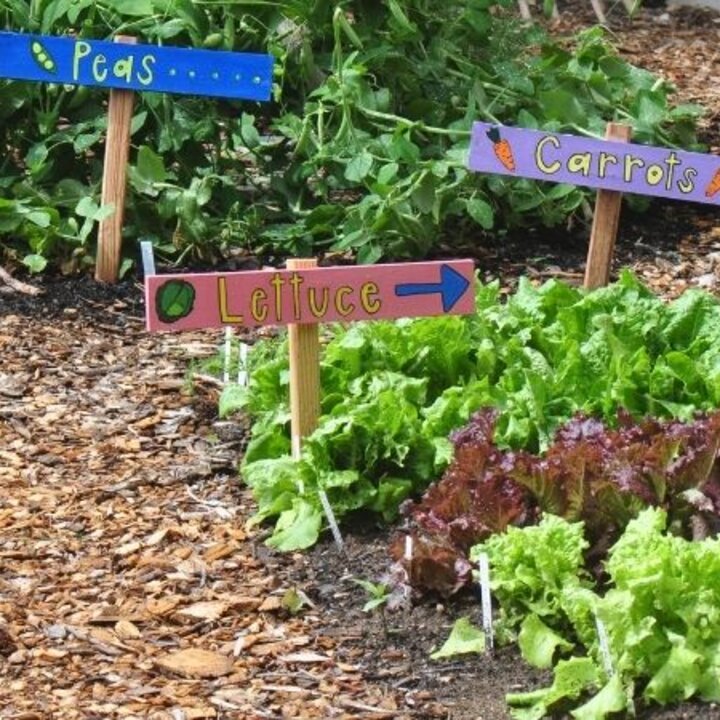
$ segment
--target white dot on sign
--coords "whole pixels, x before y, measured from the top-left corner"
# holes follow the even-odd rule
[[[176,69],[173,68],[169,70],[169,75],[172,76],[176,76],[177,72]]]
[[[238,72],[236,75],[235,73],[235,80],[237,81],[241,80],[241,76]]]
[[[219,73],[217,72],[213,72],[212,74],[212,78],[216,80],[219,78]]]
[[[196,76],[196,72],[191,70],[191,71],[188,72],[188,76],[191,78],[193,78]]]
[[[258,76],[254,76],[252,82],[257,85],[261,83],[261,78]]]

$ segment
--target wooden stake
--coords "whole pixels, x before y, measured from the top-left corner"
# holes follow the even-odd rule
[[[299,457],[303,438],[310,434],[317,426],[320,410],[319,324],[289,324],[290,403],[291,411],[291,431],[292,453],[295,458]],[[316,259],[290,259],[287,263],[288,270],[301,270],[316,267],[317,263]]]
[[[315,323],[305,323],[288,325],[289,341],[290,388],[291,425],[291,441],[292,457],[300,459],[303,439],[317,427],[320,411],[319,325]],[[320,486],[318,493],[322,506],[338,550],[344,552],[343,540],[336,519],[325,490]],[[317,267],[316,259],[288,259],[287,270],[301,270]],[[304,493],[304,487],[299,485],[300,492]]]
[[[126,187],[126,176],[130,142],[131,124],[135,93],[133,91],[112,89],[109,95],[108,120],[102,190],[102,206],[113,204],[115,209],[111,215],[101,221],[99,229],[95,279],[102,282],[117,283],[120,260]],[[114,38],[115,42],[137,44],[137,39],[130,36],[119,35]]]
[[[584,288],[591,289],[607,285],[609,278],[614,249],[619,223],[622,193],[608,190],[598,190],[597,195],[585,273]],[[629,142],[632,130],[629,126],[619,123],[608,123],[605,136],[607,140],[623,142]]]

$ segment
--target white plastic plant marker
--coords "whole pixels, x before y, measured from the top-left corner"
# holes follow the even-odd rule
[[[404,555],[404,559],[408,562],[412,562],[413,552],[413,539],[411,535],[406,535],[405,538]]]
[[[155,275],[156,271],[154,257],[154,253],[152,243],[148,241],[141,241],[141,253],[144,273],[146,276]]]
[[[489,560],[487,553],[481,553],[479,557],[479,568],[481,599],[482,619],[483,630],[485,634],[486,649],[492,651],[494,647],[494,642],[492,616],[492,609],[490,583]]]
[[[333,536],[334,540],[339,551],[344,551],[344,546],[342,536],[331,506],[328,499],[327,495],[323,489],[319,489],[319,495],[321,503]]]
[[[239,346],[239,353],[237,384],[245,388],[249,383],[249,375],[247,369],[247,363],[249,347],[246,343],[241,342]]]
[[[298,434],[291,434],[291,455],[294,460],[300,460],[302,453],[302,437]],[[301,477],[299,478],[297,483],[300,494],[304,494],[304,483]]]
[[[610,650],[607,632],[606,628],[602,620],[595,614],[595,623],[600,653],[604,668],[607,675],[611,678],[615,673],[614,666]]]
[[[232,328],[228,326],[225,329],[224,339],[225,337],[224,348],[224,361],[223,384],[228,385],[230,378],[230,369],[232,349]]]

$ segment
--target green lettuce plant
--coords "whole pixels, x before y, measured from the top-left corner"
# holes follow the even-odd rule
[[[498,448],[521,448],[534,452],[547,449],[557,428],[579,411],[615,426],[619,407],[637,418],[652,416],[691,419],[695,412],[720,406],[720,303],[709,294],[693,290],[666,304],[626,272],[616,284],[587,293],[555,280],[536,287],[523,278],[516,292],[503,302],[497,282],[478,286],[474,316],[430,318],[327,327],[321,363],[322,411],[318,428],[307,440],[300,460],[290,458],[287,351],[274,340],[271,348],[253,350],[250,387],[228,386],[219,402],[225,415],[241,409],[255,420],[241,472],[259,502],[258,520],[283,517],[282,549],[314,543],[323,524],[317,488],[324,487],[338,516],[359,508],[371,509],[390,520],[401,502],[440,476],[453,455],[448,433],[462,426],[481,407],[497,408],[493,440]],[[287,530],[301,520],[307,527],[297,535]]]

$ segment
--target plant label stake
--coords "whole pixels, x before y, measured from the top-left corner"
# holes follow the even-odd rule
[[[102,222],[99,230],[96,279],[106,282],[117,282],[125,197],[125,179],[130,136],[134,91],[144,91],[267,101],[271,95],[273,59],[271,55],[155,46],[136,44],[136,38],[119,35],[114,42],[65,37],[0,32],[0,78],[50,83],[100,87],[112,90],[110,96],[102,197],[102,205],[114,205],[114,213]]]
[[[405,535],[404,554],[404,559],[406,562],[411,563],[413,555],[413,539],[412,535]]]
[[[228,325],[225,329],[224,338],[224,344],[223,357],[224,361],[223,382],[224,386],[228,384],[230,379],[230,372],[232,349],[232,328]]]
[[[597,193],[585,273],[584,286],[587,290],[607,285],[609,281],[612,261],[619,223],[622,199],[622,194],[617,191],[600,189]],[[632,130],[630,126],[618,123],[608,123],[606,131],[606,140],[626,143],[630,141]]]
[[[600,195],[596,209],[591,252],[585,282],[588,287],[606,283],[609,275],[608,247],[611,254],[617,227],[617,219],[608,213],[618,201],[621,192],[720,205],[720,157],[671,149],[616,141],[629,139],[630,129],[613,123],[608,126],[608,136],[605,140],[476,122],[473,126],[468,166],[471,170],[595,188],[615,195]]]
[[[237,384],[244,387],[248,385],[249,377],[247,368],[248,356],[248,350],[249,346],[245,342],[240,342],[239,347],[239,354],[238,369]]]
[[[319,327],[317,323],[292,324],[288,328],[290,385],[291,431],[291,445],[293,458],[299,459],[302,452],[302,439],[312,433],[317,427],[320,411]],[[318,491],[320,500],[338,550],[343,551],[344,545],[339,527],[325,490],[321,487]],[[287,263],[288,270],[299,271],[315,268],[317,263],[316,259],[289,259]],[[302,484],[299,491],[304,492]]]
[[[612,677],[615,673],[609,645],[608,637],[606,628],[602,620],[595,614],[595,621],[596,631],[598,638],[598,643],[603,666],[608,677]]]
[[[315,258],[288,260],[288,269],[241,272],[157,275],[145,272],[146,325],[149,331],[289,325],[291,432],[292,457],[300,458],[303,439],[317,427],[320,411],[319,327],[320,323],[473,313],[475,304],[473,260],[318,268]],[[327,495],[321,487],[319,497],[338,548],[342,550],[343,541]]]
[[[486,648],[491,651],[494,649],[494,641],[492,617],[492,609],[489,568],[489,559],[487,553],[481,553],[479,557],[479,575],[481,596],[482,622],[486,640]]]

